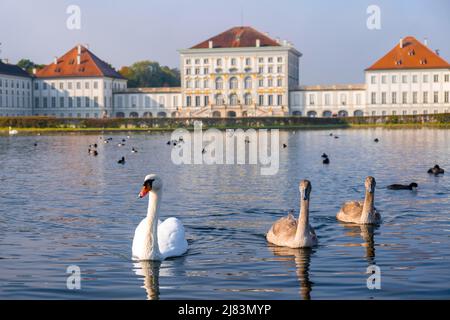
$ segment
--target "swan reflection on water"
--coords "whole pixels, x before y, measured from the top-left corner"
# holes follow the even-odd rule
[[[159,279],[160,273],[161,261],[141,261],[133,263],[134,269],[135,274],[141,277],[144,277],[144,284],[143,288],[147,291],[147,300],[159,300],[160,293],[159,288]]]
[[[294,249],[286,247],[281,247],[269,245],[269,249],[275,256],[280,257],[279,260],[282,261],[294,261],[296,269],[296,274],[299,281],[300,287],[300,295],[303,300],[311,300],[311,294],[313,283],[310,279],[309,274],[311,255],[315,252],[314,249],[308,248],[304,248]]]
[[[359,245],[363,246],[366,249],[364,257],[365,257],[368,263],[368,266],[376,264],[375,257],[375,242],[374,235],[375,231],[379,228],[379,225],[360,225],[344,223],[340,222],[340,225],[345,228],[345,235],[352,237],[357,238],[361,237],[364,242]],[[357,244],[349,244],[346,246],[353,246]]]

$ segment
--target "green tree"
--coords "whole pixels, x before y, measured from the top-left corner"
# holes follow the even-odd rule
[[[139,87],[175,87],[180,86],[180,74],[177,68],[172,69],[166,66],[162,66],[157,62],[145,60],[147,61],[139,61],[128,67],[122,67],[119,71],[120,74],[129,80],[128,87],[132,88]]]

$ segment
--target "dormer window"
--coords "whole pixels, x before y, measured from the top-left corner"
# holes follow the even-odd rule
[[[414,56],[415,55],[415,51],[414,50],[410,50],[408,53],[409,56]]]
[[[394,64],[398,65],[401,65],[402,64],[402,60],[398,60],[394,62],[396,63]]]
[[[420,62],[421,65],[423,65],[427,64],[427,59],[421,59]]]

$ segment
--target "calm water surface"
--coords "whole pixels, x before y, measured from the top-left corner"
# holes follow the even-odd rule
[[[281,141],[289,147],[280,151],[280,170],[276,176],[261,176],[259,166],[174,166],[170,160],[171,148],[165,144],[170,134],[137,134],[131,136],[125,147],[119,148],[117,144],[124,134],[112,135],[115,143],[100,144],[99,135],[24,136],[0,137],[0,298],[9,299],[328,299],[381,299],[450,298],[450,171],[439,177],[429,176],[425,171],[436,163],[450,170],[450,130],[405,130],[362,129],[335,131],[341,139],[332,139],[327,131],[286,131],[280,133]],[[135,199],[147,173],[158,173],[165,182],[161,218],[176,216],[185,224],[190,249],[185,256],[160,263],[136,263],[131,260],[131,244],[136,226],[145,217],[148,201]],[[295,250],[271,247],[264,238],[272,223],[293,208],[298,215],[298,182],[306,178],[312,181],[311,222],[319,237],[320,245],[312,250]],[[336,221],[335,216],[343,201],[363,199],[364,179],[368,174],[377,178],[376,205],[383,215],[383,225],[373,228],[345,225]],[[81,290],[71,291],[66,288],[66,268],[71,265],[80,266],[82,275]],[[366,268],[374,263],[381,268],[381,290],[368,290]],[[419,184],[418,192],[386,190],[386,185],[393,183],[409,183],[414,181]],[[87,155],[88,144],[99,142],[99,157]],[[329,166],[322,165],[320,156],[324,151],[332,158]],[[128,159],[125,166],[118,165],[117,160],[124,155]],[[130,152],[132,146],[141,151],[135,155]],[[381,140],[377,145],[372,140],[377,137]]]

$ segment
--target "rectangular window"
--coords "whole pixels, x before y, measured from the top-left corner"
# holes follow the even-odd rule
[[[434,103],[439,103],[439,92],[435,91],[434,94],[434,100],[433,98]]]
[[[195,75],[199,75],[200,73],[200,68],[195,68]]]
[[[434,83],[438,83],[439,81],[439,75],[435,74],[434,76],[433,74],[433,79]]]
[[[59,88],[60,90],[64,90],[64,83],[62,82],[59,83]]]
[[[413,75],[412,80],[413,83],[417,83],[418,77],[417,75]]]
[[[428,83],[428,75],[423,75],[423,83]]]
[[[325,102],[325,105],[328,106],[330,105],[330,94],[325,94],[325,100],[324,98]]]
[[[386,77],[384,74],[382,77],[381,83],[382,81],[382,84],[386,84]]]
[[[43,85],[43,90],[47,90],[47,83],[44,82]]]
[[[71,90],[72,90],[72,82],[69,82],[68,85],[68,89]]]
[[[428,92],[423,92],[423,103],[426,103],[424,104],[428,103]]]
[[[376,84],[376,76],[371,76],[371,84]]]
[[[314,94],[310,94],[309,97],[309,105],[315,105],[315,96]]]
[[[47,108],[48,107],[47,103],[48,105],[47,101],[48,103],[47,98],[48,97],[44,97],[43,100],[43,108]]]
[[[444,81],[447,82],[449,82],[450,75],[448,74],[447,73],[444,77]]]
[[[283,104],[283,97],[282,95],[278,95],[277,98],[277,104],[278,106],[282,106]]]
[[[73,107],[73,97],[69,97],[68,100],[68,107],[71,108]]]
[[[277,72],[280,73],[284,72],[283,71],[283,67],[282,66],[278,66],[277,68]]]
[[[258,70],[259,75],[260,74],[263,74],[264,72],[264,67],[262,66],[260,66]]]
[[[89,97],[85,97],[85,107],[90,107],[90,101]]]
[[[209,74],[209,68],[204,68],[203,72],[204,70],[204,73],[202,74],[207,75]]]
[[[85,89],[89,89],[89,82],[86,81],[85,84]]]
[[[201,105],[200,100],[200,96],[196,96],[195,99],[195,106],[198,107]]]
[[[283,80],[281,79],[277,79],[277,85],[278,87],[282,87],[283,85]]]
[[[81,105],[81,97],[78,97],[76,98],[77,102],[77,107],[79,107],[80,109]]]
[[[444,94],[444,101],[445,103],[449,103],[449,91],[445,91]]]
[[[191,96],[187,96],[186,99],[186,103],[187,107],[190,107],[191,105]]]
[[[37,96],[35,99],[35,107],[38,108],[39,108],[39,99]]]
[[[417,104],[418,102],[417,103],[418,93],[417,92],[413,92],[413,104]]]
[[[396,84],[397,82],[397,76],[395,75],[393,75],[391,80],[393,84]]]
[[[382,92],[382,104],[386,104],[386,92]]]
[[[250,58],[246,58],[246,65],[249,66],[251,65],[251,59]]]
[[[258,84],[259,87],[264,87],[264,79],[260,78],[262,79],[259,79]]]
[[[37,82],[35,82],[35,90],[39,90],[39,83]]]
[[[209,104],[209,96],[207,95],[205,96],[204,97],[204,106],[208,106]]]
[[[402,83],[405,83],[403,84],[407,83],[407,77],[408,76],[404,75],[402,77]]]
[[[273,95],[269,95],[268,98],[268,105],[271,106],[273,105]]]
[[[397,93],[396,92],[392,92],[392,104],[396,104],[397,102]]]
[[[94,97],[94,107],[99,107],[98,97],[96,97],[98,96]]]
[[[98,82],[96,81],[94,81],[94,85],[93,83],[94,89],[98,89]]]
[[[264,104],[264,95],[259,95],[259,106],[263,106]]]
[[[60,108],[64,108],[65,107],[64,102],[64,97],[60,97],[60,99],[59,103],[60,101],[59,106]]]
[[[402,102],[403,104],[407,104],[408,102],[408,96],[407,92],[403,92],[402,95]]]
[[[273,79],[268,79],[268,87],[273,87]]]
[[[371,94],[371,104],[376,104],[376,94],[377,93],[373,92]]]

